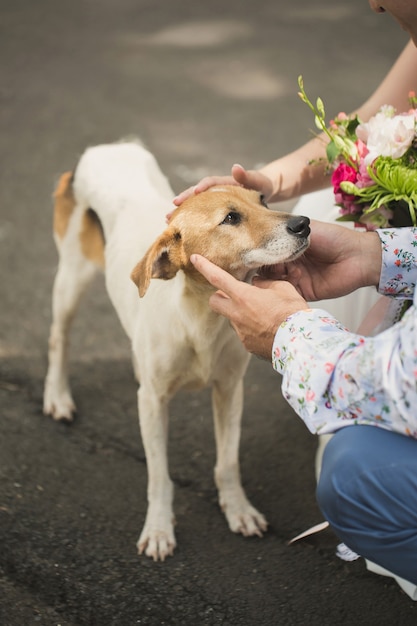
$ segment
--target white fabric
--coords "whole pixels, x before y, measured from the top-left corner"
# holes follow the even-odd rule
[[[339,298],[311,303],[311,307],[325,309],[330,313],[351,331],[356,331],[364,319],[370,309],[380,297],[375,289],[371,287],[366,287],[358,290],[351,294]],[[340,216],[339,209],[334,203],[334,196],[331,188],[315,192],[302,196],[292,211],[294,214],[303,215],[312,219],[318,220],[330,223],[339,223],[335,220]],[[353,222],[340,222],[339,224],[349,228],[354,228]]]
[[[403,590],[413,601],[417,601],[417,586],[410,582],[396,575],[374,563],[365,559],[366,565],[368,570],[374,573],[385,576],[394,578],[397,583]]]

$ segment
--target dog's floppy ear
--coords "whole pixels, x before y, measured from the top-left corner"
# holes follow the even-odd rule
[[[131,274],[131,278],[138,288],[140,297],[144,296],[149,286],[151,278],[159,278],[164,280],[168,280],[174,277],[178,271],[186,264],[185,255],[183,250],[181,234],[178,230],[171,228],[163,233],[154,243],[134,268]]]

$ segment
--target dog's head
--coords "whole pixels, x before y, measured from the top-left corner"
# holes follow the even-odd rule
[[[180,269],[197,282],[203,283],[207,282],[189,261],[192,253],[201,254],[240,280],[247,280],[261,267],[289,261],[299,256],[307,247],[310,230],[308,218],[285,213],[268,209],[259,193],[236,186],[213,187],[190,197],[177,209],[172,213],[168,226],[132,271],[131,278],[138,287],[140,296],[144,296],[149,286],[151,278],[158,278],[166,280],[173,278]]]

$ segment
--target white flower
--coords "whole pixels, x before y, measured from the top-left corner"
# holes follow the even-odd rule
[[[374,116],[366,123],[360,124],[356,130],[357,137],[363,141],[367,146],[369,151],[364,160],[364,164],[369,165],[378,156],[389,156],[393,158],[400,158],[407,150],[410,146],[415,136],[415,119],[414,114],[404,114],[392,116],[390,108],[386,107]]]

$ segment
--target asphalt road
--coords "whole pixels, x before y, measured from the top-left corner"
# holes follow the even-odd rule
[[[171,410],[170,465],[176,488],[177,551],[163,564],[136,555],[135,545],[146,511],[146,466],[137,423],[136,396],[128,346],[99,279],[84,301],[72,335],[71,379],[79,413],[73,425],[56,424],[42,415],[42,392],[50,319],[50,294],[57,258],[51,235],[51,191],[59,173],[72,167],[86,146],[138,134],[157,157],[177,192],[209,173],[225,173],[236,160],[249,167],[278,157],[306,140],[313,125],[310,113],[297,97],[297,75],[302,74],[309,93],[322,96],[330,113],[353,109],[379,81],[405,43],[406,35],[386,16],[373,16],[365,0],[336,1],[231,0],[202,3],[183,0],[74,0],[65,3],[52,0],[0,0],[0,136],[1,148],[0,187],[0,625],[87,626],[182,625],[187,626],[416,625],[417,607],[392,581],[369,573],[361,560],[347,564],[335,557],[336,539],[330,530],[290,547],[289,538],[322,519],[315,502],[313,465],[316,441],[281,398],[279,378],[266,363],[253,359],[246,380],[246,400],[241,446],[242,478],[250,499],[268,518],[271,527],[263,539],[238,537],[229,532],[217,503],[213,479],[214,445],[208,393],[177,396]]]

